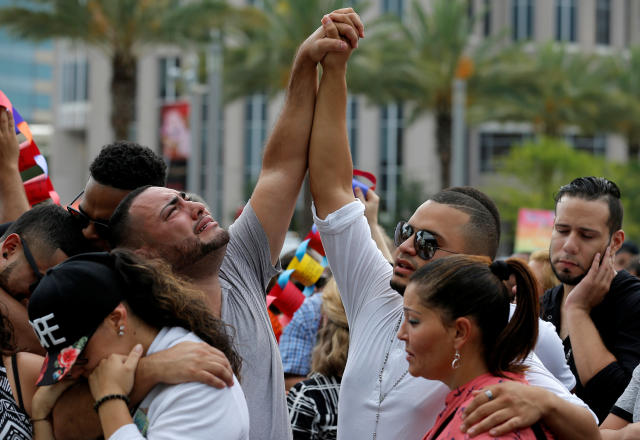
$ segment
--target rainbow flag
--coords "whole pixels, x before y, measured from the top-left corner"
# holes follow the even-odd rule
[[[35,177],[24,183],[27,196],[31,205],[38,203],[50,198],[57,204],[59,204],[59,197],[53,187],[48,175],[48,164],[33,139],[32,133],[27,123],[1,89],[0,92],[0,106],[4,107],[12,113],[14,118],[16,134],[22,133],[27,140],[20,145],[19,168],[22,171],[35,165],[39,166],[42,170],[43,174]]]

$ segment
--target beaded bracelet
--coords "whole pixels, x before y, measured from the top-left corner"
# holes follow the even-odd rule
[[[121,394],[109,394],[102,397],[95,402],[93,407],[96,412],[97,413],[100,406],[104,403],[110,400],[119,399],[125,401],[127,405],[130,403],[129,397],[125,395]]]

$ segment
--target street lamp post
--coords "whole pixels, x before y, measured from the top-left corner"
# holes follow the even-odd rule
[[[467,80],[471,75],[473,71],[473,63],[471,59],[463,55],[458,63],[452,89],[452,143],[451,180],[452,186],[462,186],[466,184],[466,175],[465,171],[466,155],[466,137],[465,133],[466,125],[466,90]]]

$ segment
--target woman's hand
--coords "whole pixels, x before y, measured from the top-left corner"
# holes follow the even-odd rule
[[[142,347],[139,343],[131,351],[128,356],[113,354],[101,361],[88,378],[90,389],[95,400],[99,399],[109,394],[118,394],[129,395],[133,386],[135,374],[138,362],[142,355]]]
[[[75,384],[77,380],[69,379],[64,379],[57,383],[52,385],[37,387],[36,391],[33,396],[32,403],[31,416],[32,420],[39,420],[48,418],[59,397],[71,386]]]

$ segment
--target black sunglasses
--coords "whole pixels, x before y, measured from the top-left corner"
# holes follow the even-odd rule
[[[27,261],[29,265],[32,269],[37,280],[29,286],[29,292],[33,294],[33,292],[44,275],[40,271],[39,267],[38,267],[32,254],[27,244],[21,236],[20,238],[23,249],[23,252]]]
[[[100,219],[94,219],[84,212],[80,206],[79,202],[84,194],[84,190],[67,206],[67,210],[77,222],[78,226],[82,229],[84,229],[93,223],[97,235],[104,239],[108,239],[110,234],[110,226],[108,220]]]
[[[414,242],[414,247],[418,256],[425,260],[432,259],[437,249],[439,249],[445,252],[456,254],[455,252],[438,247],[436,238],[429,232],[425,230],[415,230],[408,222],[400,221],[396,227],[394,235],[394,243],[397,248],[399,246],[415,233]]]

